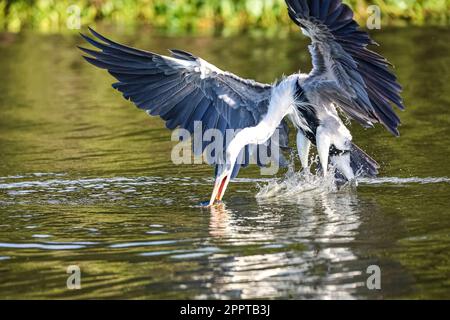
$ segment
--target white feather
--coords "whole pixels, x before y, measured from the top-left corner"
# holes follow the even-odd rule
[[[291,112],[295,103],[295,91],[297,78],[296,74],[283,80],[271,90],[272,91],[267,113],[263,118],[258,125],[241,130],[230,143],[227,149],[227,164],[232,167],[234,164],[242,148],[249,144],[262,144],[269,140],[285,116]]]

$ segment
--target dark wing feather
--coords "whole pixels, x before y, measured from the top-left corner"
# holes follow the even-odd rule
[[[353,19],[353,11],[340,0],[286,0],[289,15],[295,23],[301,27],[312,40],[310,50],[313,57],[314,68],[310,76],[310,81],[317,81],[317,79],[333,80],[352,100],[352,107],[341,108],[351,117],[366,126],[372,123],[381,123],[394,134],[398,135],[398,128],[400,120],[394,111],[392,105],[404,109],[400,94],[401,88],[395,76],[389,69],[390,64],[384,57],[366,48],[371,44],[376,44],[366,32],[359,30],[359,26]]]
[[[112,86],[122,93],[125,99],[129,100],[152,116],[159,116],[165,121],[168,129],[182,128],[186,129],[193,134],[195,122],[201,122],[203,133],[208,129],[217,128],[225,136],[227,128],[236,130],[257,125],[267,111],[272,86],[240,78],[233,74],[221,70],[201,59],[189,53],[179,50],[171,50],[172,57],[168,57],[126,46],[110,40],[89,28],[95,39],[81,34],[84,39],[100,51],[93,50],[80,47],[80,49],[89,55],[84,57],[88,62],[100,68],[105,69],[119,81]],[[280,134],[283,141],[287,141],[287,132],[284,126]],[[205,145],[197,151],[203,152]],[[248,165],[248,158],[244,164]]]

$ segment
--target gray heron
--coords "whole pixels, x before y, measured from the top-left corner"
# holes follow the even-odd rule
[[[225,162],[215,164],[215,182],[209,205],[221,200],[229,183],[247,163],[238,163],[237,159],[240,153],[251,145],[265,145],[278,128],[281,139],[280,147],[287,145],[288,131],[286,120],[290,120],[297,131],[297,148],[302,166],[305,170],[309,168],[308,158],[311,145],[316,145],[322,174],[327,176],[331,167],[348,181],[354,181],[357,174],[372,177],[378,174],[378,164],[352,142],[352,135],[341,120],[342,116],[352,119],[366,127],[372,127],[378,122],[397,137],[400,120],[394,111],[393,106],[404,109],[400,94],[401,88],[386,59],[367,47],[376,44],[366,32],[362,31],[354,20],[352,10],[340,0],[286,0],[289,16],[311,40],[309,51],[312,57],[313,70],[308,74],[297,73],[283,78],[272,85],[241,78],[232,73],[224,71],[191,53],[179,50],[170,50],[172,56],[165,56],[119,44],[101,35],[90,28],[93,38],[80,34],[84,39],[100,51],[78,47],[89,55],[84,57],[89,63],[106,70],[119,81],[112,85],[138,107],[153,116],[159,116],[165,120],[167,129],[185,128],[192,133],[196,122],[203,123],[203,131],[214,128],[224,133],[228,129],[240,130],[225,147]]]

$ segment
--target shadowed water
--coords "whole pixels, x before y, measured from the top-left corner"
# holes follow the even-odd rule
[[[171,136],[160,119],[147,117],[110,88],[113,78],[83,62],[75,46],[82,42],[77,36],[40,35],[31,33],[0,35],[0,298],[320,298],[450,298],[450,222],[449,218],[450,172],[450,35],[447,29],[392,29],[372,34],[381,45],[380,51],[392,61],[403,85],[407,111],[400,114],[403,121],[400,138],[393,138],[384,129],[364,130],[354,123],[351,128],[355,141],[382,165],[379,179],[360,179],[358,187],[334,188],[321,178],[282,171],[275,177],[260,176],[257,168],[242,170],[239,179],[229,185],[224,206],[207,209],[199,207],[200,202],[207,200],[212,189],[212,167],[195,165],[174,166],[170,160]],[[224,69],[264,82],[272,82],[277,76],[311,68],[305,41],[300,35],[290,39],[234,38],[157,38],[147,30],[132,32],[103,28],[104,33],[129,44],[163,53],[168,48],[187,49]],[[66,270],[72,264],[81,268],[81,290],[68,290]],[[370,264],[381,267],[381,290],[369,290],[366,284]]]

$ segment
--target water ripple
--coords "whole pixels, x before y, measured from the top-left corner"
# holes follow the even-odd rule
[[[65,244],[60,243],[60,244],[38,243],[0,243],[0,248],[21,249],[34,249],[55,250],[68,250],[81,249],[86,247],[86,245],[78,244],[73,244],[69,243]]]
[[[450,183],[450,178],[444,177],[427,177],[423,178],[417,177],[402,178],[396,177],[380,177],[378,178],[359,178],[358,181],[363,184],[372,185],[397,184],[396,185],[419,184],[431,184]]]
[[[162,240],[160,241],[155,241],[139,242],[135,242],[123,243],[115,244],[108,246],[111,248],[123,248],[138,247],[149,246],[168,245],[175,244],[181,241],[173,240]]]

